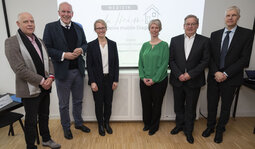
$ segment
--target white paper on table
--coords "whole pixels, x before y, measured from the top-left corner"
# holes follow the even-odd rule
[[[13,103],[13,101],[9,95],[8,94],[0,98],[0,108],[2,108],[7,105],[11,103],[12,101]]]

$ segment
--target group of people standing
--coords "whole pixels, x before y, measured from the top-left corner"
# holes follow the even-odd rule
[[[72,112],[74,120],[75,129],[78,129],[89,134],[90,129],[83,124],[82,113],[82,107],[84,87],[85,65],[85,55],[87,60],[87,67],[89,79],[89,84],[93,93],[95,104],[95,111],[98,124],[98,131],[101,136],[105,136],[105,129],[108,134],[112,134],[113,131],[109,123],[111,115],[113,92],[118,86],[119,70],[119,62],[116,42],[109,39],[105,36],[107,30],[107,26],[104,20],[99,19],[94,24],[94,29],[98,36],[96,40],[87,43],[83,29],[80,25],[72,21],[73,13],[71,4],[64,2],[59,5],[58,13],[60,18],[58,21],[48,23],[45,27],[43,41],[34,35],[35,25],[33,17],[30,13],[25,12],[18,14],[17,24],[19,28],[16,35],[5,40],[5,53],[10,65],[16,76],[16,96],[22,98],[22,102],[26,113],[25,120],[25,138],[28,149],[38,148],[35,144],[36,129],[37,121],[39,124],[39,130],[42,137],[42,145],[52,148],[61,148],[61,145],[52,140],[50,134],[48,125],[49,117],[50,94],[53,81],[55,80],[59,104],[60,117],[65,139],[72,139],[73,137],[70,127],[71,126],[69,110],[70,94],[72,95]]]
[[[201,87],[206,84],[205,74],[204,70],[208,67],[209,71],[207,79],[207,107],[208,111],[207,128],[203,131],[202,136],[207,137],[213,133],[216,127],[214,142],[219,143],[223,142],[223,133],[230,116],[230,111],[235,92],[242,83],[243,77],[243,71],[249,64],[254,34],[251,30],[238,26],[237,23],[240,17],[240,9],[235,6],[231,6],[225,12],[225,27],[212,33],[210,38],[197,34],[196,32],[199,26],[199,19],[194,15],[189,15],[185,17],[183,26],[185,33],[172,38],[169,49],[166,42],[160,40],[158,36],[162,26],[160,20],[152,20],[149,24],[149,28],[151,39],[149,42],[144,43],[140,52],[139,61],[140,88],[142,101],[143,113],[144,131],[149,130],[149,135],[155,134],[159,127],[162,103],[167,86],[167,68],[170,67],[171,72],[169,81],[173,88],[174,104],[174,111],[176,115],[176,126],[170,132],[173,136],[183,130],[187,141],[193,145],[194,141],[192,134],[194,127],[194,123],[196,115],[196,109]],[[219,99],[221,99],[221,110],[218,122],[216,120]]]
[[[25,137],[27,148],[38,148],[34,145],[36,133],[36,126],[38,120],[40,133],[42,137],[42,145],[52,148],[58,148],[62,146],[51,139],[48,125],[49,117],[50,94],[53,81],[55,80],[58,98],[61,123],[65,139],[72,139],[73,137],[70,127],[69,103],[70,93],[72,96],[72,110],[75,128],[89,134],[90,129],[83,124],[82,113],[82,106],[84,86],[85,66],[85,55],[89,80],[95,103],[95,111],[98,124],[98,131],[101,136],[105,136],[105,131],[109,134],[113,133],[110,123],[113,95],[113,91],[117,88],[119,79],[119,62],[116,42],[106,38],[107,24],[103,19],[95,20],[94,29],[98,37],[87,44],[83,28],[72,20],[73,13],[71,4],[64,2],[59,5],[59,20],[46,25],[43,37],[43,41],[34,34],[35,26],[33,16],[28,12],[19,13],[17,23],[19,28],[16,35],[5,40],[5,53],[11,67],[16,75],[16,96],[21,97],[25,111]],[[168,76],[167,72],[169,65],[171,70],[170,83],[173,87],[174,99],[174,110],[176,114],[176,127],[169,133],[176,134],[183,130],[189,143],[193,143],[194,139],[192,135],[196,113],[196,107],[201,87],[205,84],[205,78],[204,69],[209,66],[208,81],[208,119],[207,128],[202,135],[207,138],[215,130],[218,103],[221,96],[222,104],[220,117],[216,127],[215,143],[221,143],[223,139],[223,133],[229,118],[230,109],[233,99],[233,95],[236,89],[242,83],[243,69],[248,66],[252,47],[253,32],[250,30],[237,26],[237,22],[240,17],[240,9],[234,6],[226,9],[225,20],[226,28],[213,32],[210,39],[196,33],[200,20],[194,15],[188,15],[184,20],[184,34],[172,38],[170,46],[159,38],[159,33],[162,28],[161,21],[157,19],[150,21],[148,28],[151,36],[151,40],[143,44],[139,56],[139,66],[140,86],[144,127],[144,131],[149,130],[148,134],[153,135],[158,131],[160,121],[162,104],[168,82]]]

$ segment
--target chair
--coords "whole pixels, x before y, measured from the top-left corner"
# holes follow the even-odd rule
[[[22,114],[17,113],[13,112],[6,112],[8,113],[1,114],[0,117],[0,128],[10,125],[8,135],[12,134],[10,135],[14,136],[14,132],[13,125],[14,122],[19,121],[20,124],[24,133],[24,130],[25,132],[23,123],[21,119],[24,115]],[[40,143],[38,129],[37,124],[36,127],[36,136],[37,144],[39,145]]]
[[[14,122],[19,121],[20,124],[22,128],[22,129],[24,133],[24,128],[21,118],[25,115],[13,112],[6,112],[8,113],[1,114],[0,117],[0,128],[10,125],[8,135],[12,134],[10,135],[14,136],[14,132],[13,125]]]

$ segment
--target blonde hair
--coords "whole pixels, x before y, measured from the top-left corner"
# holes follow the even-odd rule
[[[99,23],[103,24],[107,30],[107,25],[105,21],[103,19],[99,19],[95,21],[94,26],[94,30],[96,30],[96,24]]]

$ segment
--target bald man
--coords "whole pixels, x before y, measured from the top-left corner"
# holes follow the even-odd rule
[[[60,148],[61,146],[52,140],[50,134],[48,125],[49,115],[50,95],[52,83],[54,80],[54,76],[53,67],[51,61],[48,56],[45,45],[41,39],[37,38],[34,33],[35,27],[33,16],[30,13],[25,12],[18,14],[18,19],[16,23],[19,28],[15,36],[6,39],[5,44],[5,53],[11,67],[15,74],[16,78],[16,96],[21,98],[24,106],[25,112],[25,140],[27,145],[27,149],[33,149],[38,148],[34,145],[36,133],[37,117],[39,124],[40,134],[42,137],[42,145],[47,146],[51,148]]]

